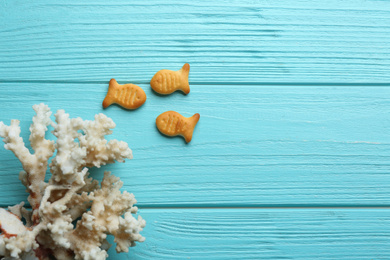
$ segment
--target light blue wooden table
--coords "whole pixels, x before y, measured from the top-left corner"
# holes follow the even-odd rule
[[[189,1],[75,1],[42,0],[32,1],[0,0],[0,120],[8,124],[11,119],[20,119],[24,139],[28,139],[28,128],[34,113],[30,106],[43,102],[55,110],[63,108],[73,117],[88,119],[101,112],[112,118],[118,124],[112,137],[128,142],[134,153],[134,160],[104,167],[125,182],[124,189],[135,194],[141,214],[148,222],[143,234],[147,240],[124,254],[117,255],[111,248],[110,259],[390,259],[390,1],[368,0],[328,1]],[[11,152],[0,149],[0,206],[12,205],[26,199],[25,189],[17,178],[21,165]],[[145,90],[149,100],[137,111],[126,111],[115,105],[103,111],[101,104],[111,78],[117,79],[119,83],[136,83]],[[164,97],[154,95],[148,83],[155,72],[162,68],[178,70],[186,61],[191,64],[190,80],[191,92],[187,97],[179,93]],[[187,116],[197,112],[201,115],[191,143],[186,145],[181,138],[167,138],[160,135],[154,123],[156,117],[166,110],[175,110]],[[98,177],[103,171],[95,171]]]

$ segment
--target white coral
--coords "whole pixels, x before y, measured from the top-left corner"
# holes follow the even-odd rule
[[[84,121],[80,118],[71,118],[62,110],[57,111],[55,123],[50,120],[51,112],[48,106],[42,104],[32,106],[36,112],[30,130],[31,134],[29,140],[34,153],[30,153],[20,135],[19,120],[12,120],[10,127],[0,121],[0,136],[4,138],[5,148],[12,151],[21,162],[24,170],[20,173],[19,177],[29,194],[28,200],[33,211],[26,210],[21,203],[6,210],[0,208],[0,255],[8,259],[48,259],[50,255],[60,259],[106,259],[108,246],[106,239],[108,234],[114,234],[117,252],[128,252],[128,247],[134,245],[136,241],[143,242],[144,238],[139,234],[145,225],[145,221],[139,216],[137,220],[132,214],[137,212],[136,201],[133,194],[126,192],[120,192],[123,183],[116,177],[105,171],[100,187],[97,181],[89,177],[88,167],[96,167],[117,161],[122,162],[126,159],[132,159],[132,153],[128,146],[125,142],[114,140],[106,141],[105,136],[111,134],[115,124],[111,119],[102,114],[95,115],[95,121]],[[48,183],[44,181],[49,159],[54,153],[56,148],[57,152],[50,165],[51,178]],[[53,133],[57,138],[56,142],[44,138],[50,124],[54,128]],[[81,217],[75,227],[71,222]],[[20,220],[25,217],[26,225]]]

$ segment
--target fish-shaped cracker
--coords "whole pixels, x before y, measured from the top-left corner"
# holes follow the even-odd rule
[[[181,69],[177,71],[173,71],[164,69],[159,71],[155,74],[151,80],[150,84],[153,90],[158,93],[165,95],[170,94],[177,90],[181,90],[183,93],[187,94],[190,92],[190,88],[188,80],[189,73],[190,69],[190,66],[187,62]]]
[[[168,111],[159,115],[156,119],[156,125],[159,131],[164,134],[168,136],[175,136],[179,135],[183,136],[186,142],[189,143],[192,139],[193,132],[196,125],[199,120],[200,116],[198,113],[195,114],[191,117],[187,118],[178,113],[174,111]]]
[[[115,103],[127,109],[134,109],[138,108],[144,104],[146,100],[146,95],[143,89],[136,85],[132,84],[127,84],[121,85],[114,79],[110,79],[109,86],[107,94],[103,102],[103,108],[107,107],[114,103]]]

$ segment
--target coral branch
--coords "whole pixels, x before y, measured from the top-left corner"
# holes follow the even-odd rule
[[[4,149],[11,150],[20,161],[24,169],[29,169],[33,167],[36,163],[35,159],[30,153],[28,149],[26,148],[22,137],[19,136],[21,131],[19,126],[20,122],[19,120],[11,120],[11,124],[9,127],[2,122],[0,122],[0,136],[4,138],[4,144],[5,142]]]
[[[51,122],[50,117],[51,113],[49,107],[43,104],[35,105],[33,107],[37,114],[33,117],[33,123],[30,128],[30,143],[35,153],[31,154],[24,144],[23,140],[20,136],[19,120],[12,120],[10,126],[7,126],[0,122],[0,136],[4,138],[5,148],[12,151],[21,162],[24,170],[20,175],[20,178],[30,194],[28,200],[33,209],[33,222],[36,224],[38,220],[37,211],[39,207],[43,190],[45,186],[44,180],[47,169],[47,165],[48,159],[54,154],[54,142],[45,139],[45,132],[47,131],[47,127]]]
[[[48,129],[47,126],[49,126],[52,122],[50,118],[51,114],[50,108],[47,105],[42,104],[38,105],[34,105],[33,108],[37,114],[33,118],[33,123],[30,128],[30,132],[31,132],[29,140],[32,148],[34,149],[35,155],[37,158],[38,162],[43,163],[47,163],[47,160],[53,155],[54,149],[54,141],[46,140],[45,138],[45,134]]]
[[[80,137],[80,143],[81,147],[85,147],[87,151],[86,164],[89,167],[95,166],[96,167],[110,163],[114,163],[115,161],[122,162],[127,158],[132,159],[132,153],[128,146],[125,142],[121,142],[116,140],[110,140],[108,143],[104,136],[111,134],[113,132],[109,129],[115,128],[115,123],[109,118],[102,114],[95,115],[95,121],[86,121],[84,128],[85,135]]]

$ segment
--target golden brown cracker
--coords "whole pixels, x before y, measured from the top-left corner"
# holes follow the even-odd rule
[[[190,88],[188,78],[190,69],[190,65],[186,62],[181,69],[177,71],[173,71],[164,69],[159,71],[155,74],[151,80],[150,85],[154,91],[160,94],[167,95],[172,93],[177,90],[181,90],[183,93],[187,94],[190,92]]]
[[[156,119],[156,125],[159,131],[164,134],[168,136],[176,136],[178,135],[183,136],[186,142],[189,143],[192,139],[193,132],[195,127],[199,120],[200,116],[198,113],[194,114],[193,116],[188,118],[183,116],[177,112],[173,111],[168,111],[159,115]]]
[[[136,85],[132,84],[127,84],[121,85],[114,79],[110,79],[109,86],[107,94],[103,102],[103,108],[107,107],[114,103],[115,103],[127,109],[137,109],[145,103],[146,99],[146,95],[143,89]]]

